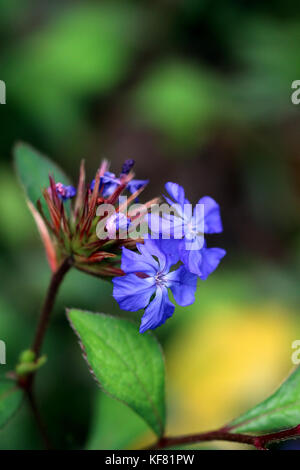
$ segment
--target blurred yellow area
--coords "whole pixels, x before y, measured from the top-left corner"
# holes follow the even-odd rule
[[[292,311],[286,307],[270,303],[257,306],[231,305],[212,307],[209,315],[202,316],[186,325],[172,337],[166,352],[167,376],[167,396],[170,407],[169,412],[167,433],[171,435],[197,432],[220,427],[262,400],[274,391],[287,375],[293,366],[291,362],[291,342],[300,337],[299,325]]]

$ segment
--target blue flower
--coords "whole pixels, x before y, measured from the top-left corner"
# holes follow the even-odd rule
[[[56,191],[60,199],[61,199],[64,201],[74,197],[76,194],[76,188],[70,185],[65,185],[59,182],[55,184],[56,188]]]
[[[163,324],[173,314],[175,307],[168,297],[168,288],[170,288],[177,303],[182,306],[186,306],[194,303],[194,297],[197,284],[197,276],[190,273],[182,266],[172,272],[171,267],[179,261],[179,254],[177,241],[171,240],[145,240],[145,244],[137,244],[138,253],[134,252],[123,247],[121,269],[125,272],[125,276],[113,278],[114,287],[113,296],[123,310],[135,311],[146,308],[144,314],[141,320],[140,333],[144,333],[147,329],[154,329]]]
[[[114,173],[106,171],[100,180],[100,188],[102,188],[102,194],[104,198],[106,198],[110,196],[117,188],[120,184],[120,180],[116,177]],[[95,184],[95,179],[91,182],[90,188],[93,192]]]
[[[105,172],[103,176],[100,180],[100,188],[102,188],[102,194],[105,199],[112,195],[117,188],[121,185],[121,179],[117,177],[114,173],[110,172]],[[131,194],[132,194],[145,185],[150,181],[148,180],[135,180],[133,179],[127,183],[127,188]],[[93,191],[95,183],[95,180],[92,180],[90,187],[91,190]]]
[[[179,184],[168,182],[165,187],[170,197],[165,197],[166,201],[176,210],[176,215],[164,214],[162,218],[152,213],[148,218],[150,226],[152,232],[170,236],[181,240],[178,246],[180,259],[190,272],[196,274],[203,280],[216,269],[220,261],[225,256],[226,251],[220,248],[207,248],[204,238],[204,234],[208,234],[219,233],[223,230],[219,206],[215,200],[208,196],[202,197],[193,209],[188,199],[186,199],[184,190]]]
[[[203,239],[203,233],[211,234],[216,233],[221,233],[223,230],[219,206],[215,200],[208,196],[205,196],[200,199],[192,212],[192,206],[188,199],[186,199],[184,190],[179,184],[169,182],[164,186],[172,199],[165,197],[165,198],[170,205],[178,204],[179,218],[180,216],[185,237],[189,239],[193,239],[201,236]],[[204,209],[204,213],[202,212],[202,208]]]
[[[123,213],[121,211],[110,216],[107,221],[105,227],[106,227],[109,238],[113,239],[116,238],[116,232],[119,231],[127,233],[127,231],[131,223],[130,219]]]
[[[131,194],[133,194],[142,187],[147,184],[148,184],[149,180],[138,180],[134,179],[130,181],[129,181],[127,185],[127,188]]]

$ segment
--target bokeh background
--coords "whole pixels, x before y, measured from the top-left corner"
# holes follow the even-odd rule
[[[91,178],[103,156],[111,160],[111,170],[118,172],[125,158],[135,158],[137,178],[152,180],[145,192],[145,199],[161,194],[166,181],[180,182],[193,202],[206,194],[215,198],[222,207],[224,233],[209,239],[210,245],[223,246],[228,252],[217,271],[206,282],[200,282],[195,305],[185,308],[177,308],[174,317],[155,332],[164,345],[167,366],[168,432],[181,434],[210,429],[225,423],[270,394],[291,369],[291,342],[300,338],[299,300],[300,248],[299,204],[300,200],[300,108],[291,103],[291,82],[300,78],[300,12],[296,2],[247,2],[199,0],[154,0],[90,1],[2,0],[0,4],[0,77],[7,85],[7,105],[0,105],[0,276],[0,338],[7,343],[7,366],[0,366],[1,375],[12,369],[20,351],[30,344],[50,273],[37,232],[13,173],[12,148],[15,141],[24,140],[50,156],[76,180],[80,161],[84,156]],[[49,358],[47,365],[39,372],[37,382],[40,408],[56,446],[63,448],[136,448],[152,441],[153,437],[141,420],[124,406],[103,395],[93,381],[83,360],[75,337],[66,320],[63,308],[71,306],[125,316],[113,299],[110,284],[73,272],[67,278],[60,293],[44,348]],[[29,412],[25,406],[0,433],[0,449],[37,449],[42,446]],[[283,447],[300,447],[295,440]],[[219,443],[208,447],[226,448],[225,444]]]

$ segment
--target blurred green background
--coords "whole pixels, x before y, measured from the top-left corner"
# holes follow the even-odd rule
[[[125,158],[135,158],[137,178],[152,180],[145,192],[145,200],[161,194],[166,180],[183,184],[192,202],[207,194],[221,204],[225,233],[209,239],[210,244],[226,248],[228,253],[217,272],[199,286],[196,303],[192,307],[177,308],[173,319],[156,331],[165,348],[168,381],[169,433],[189,433],[212,428],[223,424],[270,394],[291,368],[291,341],[300,338],[299,304],[300,242],[299,206],[300,198],[300,109],[291,103],[291,82],[300,78],[300,12],[296,2],[247,2],[197,0],[115,1],[91,1],[2,0],[0,4],[0,77],[7,85],[7,105],[0,105],[0,262],[1,283],[0,304],[0,338],[7,343],[7,366],[0,366],[0,373],[4,374],[13,368],[19,352],[30,344],[50,273],[37,232],[13,173],[11,149],[16,140],[24,140],[55,159],[76,181],[80,160],[85,157],[89,178],[93,175],[102,157],[110,159],[112,171],[118,172]],[[64,306],[77,307],[125,316],[113,299],[110,284],[73,272],[66,279],[59,296],[44,349],[50,360],[39,373],[37,383],[39,404],[55,445],[60,448],[136,448],[152,441],[153,435],[133,412],[102,394],[91,377],[64,314]],[[29,412],[25,406],[0,433],[0,449],[37,449],[42,446]],[[220,448],[229,447],[221,443],[209,447]]]

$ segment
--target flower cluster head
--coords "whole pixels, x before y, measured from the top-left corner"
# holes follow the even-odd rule
[[[125,214],[141,193],[148,182],[147,180],[135,180],[132,170],[135,160],[127,160],[123,165],[121,173],[118,177],[108,171],[108,164],[105,160],[98,170],[94,180],[90,183],[86,183],[84,161],[81,165],[79,180],[77,188],[54,181],[53,177],[49,176],[50,186],[43,191],[43,196],[46,202],[48,213],[44,210],[40,200],[36,202],[39,212],[34,214],[42,235],[51,267],[55,271],[62,260],[66,257],[72,257],[73,265],[78,269],[87,273],[100,277],[114,276],[123,274],[120,268],[121,247],[125,246],[135,248],[137,242],[143,240],[128,238],[120,238],[119,233],[130,225],[133,219],[137,221],[144,217],[151,203],[158,202],[158,198],[143,205],[138,215],[133,210],[129,215]],[[105,213],[97,212],[100,206],[114,208],[114,215],[107,217]],[[97,234],[97,226],[104,220],[104,231],[100,240]],[[120,202],[122,194],[129,196]]]
[[[205,234],[218,233],[223,232],[219,205],[211,198],[207,196],[200,199],[193,209],[185,195],[184,189],[176,183],[167,183],[165,187],[168,194],[165,198],[168,210],[158,214],[151,209],[158,206],[159,197],[144,204],[134,204],[149,180],[136,180],[132,171],[134,160],[126,160],[118,177],[110,171],[106,160],[102,163],[91,183],[86,183],[84,163],[81,164],[78,188],[56,181],[50,176],[50,186],[44,189],[43,194],[48,210],[46,214],[40,201],[37,202],[38,212],[31,207],[44,242],[51,267],[54,272],[64,258],[69,257],[74,267],[89,274],[103,278],[111,277],[113,281],[113,296],[118,303],[121,309],[133,312],[144,308],[139,332],[157,328],[173,315],[175,306],[168,298],[171,290],[176,303],[184,307],[194,302],[198,278],[205,280],[216,268],[226,252],[220,248],[207,248]],[[138,236],[133,236],[134,228],[146,223],[148,230],[138,231]]]
[[[175,306],[170,302],[168,295],[168,288],[172,291],[175,301],[182,306],[193,304],[198,277],[204,281],[217,267],[220,261],[226,254],[225,250],[220,248],[208,248],[203,234],[222,233],[222,225],[219,205],[211,198],[207,196],[200,199],[193,210],[190,202],[186,199],[184,189],[176,183],[169,182],[165,186],[169,196],[164,196],[167,202],[174,210],[176,216],[168,211],[161,216],[151,212],[146,216],[151,230],[152,239],[146,238],[143,244],[137,244],[138,254],[123,247],[121,269],[125,272],[125,276],[113,279],[114,287],[113,294],[122,309],[132,311],[146,308],[141,321],[140,332],[142,333],[149,329],[155,329],[166,321],[173,314]]]

